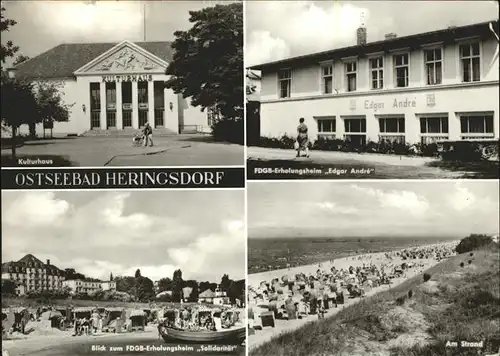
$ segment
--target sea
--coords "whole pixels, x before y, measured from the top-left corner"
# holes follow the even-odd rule
[[[250,237],[248,241],[248,274],[257,273],[277,269],[287,268],[287,265],[294,266],[306,265],[329,261],[333,259],[362,254],[398,250],[414,246],[446,242],[461,239],[456,237],[372,237],[366,238],[360,237],[336,238],[328,237],[271,238],[254,238]]]

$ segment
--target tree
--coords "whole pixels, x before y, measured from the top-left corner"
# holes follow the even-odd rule
[[[16,295],[16,283],[8,279],[2,279],[2,283],[1,284],[2,288],[1,292],[2,296],[12,296]]]
[[[12,41],[7,41],[5,45],[2,42],[0,49],[0,60],[3,65],[8,57],[12,57],[19,51],[19,47],[14,45]],[[9,28],[17,24],[16,20],[8,19],[4,16],[5,8],[2,6],[0,9],[0,33],[9,31]]]
[[[190,288],[192,289],[188,299],[189,302],[196,302],[198,301],[199,293],[199,286],[197,281],[195,280],[186,280],[184,284],[185,286]]]
[[[46,122],[50,123],[57,122],[68,122],[70,109],[73,105],[68,105],[64,103],[63,95],[60,89],[60,84],[55,82],[36,82],[36,92],[35,97],[38,105],[39,117],[30,123],[30,134],[33,138],[35,134],[35,123]]]
[[[174,271],[173,275],[172,284],[172,298],[174,302],[180,302],[182,297],[182,289],[184,286],[184,282],[182,278],[182,271],[179,269]]]
[[[14,66],[16,66],[30,59],[30,57],[28,56],[22,55],[18,55],[20,56],[17,56],[13,63]]]
[[[137,269],[135,273],[135,278],[137,278],[141,277],[140,269]]]
[[[229,289],[230,283],[231,285],[231,280],[230,280],[228,275],[226,274],[224,274],[221,280],[220,286],[221,290],[227,293]]]
[[[166,277],[167,278],[163,278],[158,281],[158,293],[160,293],[164,291],[171,291],[172,289],[172,281],[170,278]]]
[[[200,282],[199,285],[199,293],[203,293],[204,291],[209,289],[213,291],[215,291],[217,287],[217,283],[213,283],[206,281],[204,282]]]
[[[142,301],[146,302],[154,298],[155,295],[154,290],[154,284],[152,280],[146,277],[140,276],[136,279],[136,300],[138,301]]]
[[[245,296],[245,282],[246,281],[243,280],[239,281],[231,281],[228,288],[228,292],[227,294],[231,301],[231,303],[235,303],[236,298],[237,299],[241,299],[239,300],[244,301],[245,299],[244,294]]]
[[[473,250],[477,249],[483,246],[491,244],[493,241],[492,237],[488,235],[476,234],[472,234],[462,239],[455,249],[458,254],[469,252]]]
[[[114,274],[110,273],[110,278],[109,276],[110,279],[108,280],[113,281],[113,275]]]
[[[197,11],[191,11],[189,21],[194,25],[187,31],[176,31],[174,34],[176,38],[172,45],[174,52],[174,56],[167,69],[166,73],[172,77],[165,83],[167,88],[173,89],[175,93],[182,94],[184,98],[191,98],[192,105],[200,107],[202,111],[209,108],[220,114],[220,118],[212,125],[213,134],[216,139],[227,140],[243,144],[243,10],[242,2],[225,5],[218,5]],[[225,127],[234,129],[230,130],[219,129]]]
[[[17,81],[13,79],[2,77],[1,90],[1,118],[3,124],[11,128],[12,132],[11,144],[12,148],[12,159],[16,160],[17,129],[23,124],[29,124],[34,120],[39,117],[38,105],[34,94],[32,84],[28,84]]]

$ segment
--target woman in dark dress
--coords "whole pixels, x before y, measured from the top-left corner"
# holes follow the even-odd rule
[[[300,118],[299,120],[299,124],[297,128],[297,141],[298,145],[297,152],[297,157],[300,157],[300,154],[301,150],[304,150],[306,154],[306,157],[309,157],[309,150],[308,146],[309,142],[308,137],[308,128],[304,123],[304,118]]]

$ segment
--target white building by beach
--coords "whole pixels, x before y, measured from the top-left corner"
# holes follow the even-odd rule
[[[165,88],[164,84],[170,77],[164,73],[173,56],[173,50],[170,42],[131,42],[126,40],[120,43],[93,43],[61,44],[8,70],[10,76],[35,82],[46,81],[58,84],[66,104],[71,105],[69,122],[54,123],[53,134],[78,134],[141,129],[147,121],[158,132],[178,134],[188,132],[211,132],[207,113],[190,105],[190,99]],[[43,136],[43,124],[38,124],[36,133]],[[20,131],[24,133],[28,133],[28,128],[23,126]]]
[[[40,260],[31,254],[28,254],[17,261],[6,262],[2,264],[2,279],[6,279],[10,280],[16,284],[16,294],[21,295],[33,291],[51,291],[60,289],[65,278],[65,272],[51,264],[50,260],[47,260],[45,264]]]
[[[499,138],[499,77],[498,42],[499,21],[495,21],[445,29],[398,38],[395,34],[387,35],[385,40],[374,42],[365,42],[370,30],[363,27],[357,30],[357,45],[253,66],[249,69],[261,71],[261,109],[260,130],[261,136],[278,137],[284,134],[295,136],[299,118],[304,117],[312,140],[320,137],[344,139],[361,144],[371,141],[387,140],[411,143],[429,143],[448,140],[493,140]]]
[[[112,291],[116,290],[116,282],[112,281],[91,281],[79,279],[73,279],[71,280],[66,280],[62,282],[63,287],[67,287],[71,290],[71,294],[80,293],[86,293],[88,294],[99,291]]]

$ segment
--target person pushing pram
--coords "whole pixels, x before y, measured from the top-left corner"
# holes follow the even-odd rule
[[[133,141],[133,146],[136,147],[144,146],[144,147],[148,146],[148,141],[151,148],[154,144],[153,143],[153,137],[152,139],[153,132],[151,127],[149,123],[146,123],[141,133],[138,133],[134,136]]]

